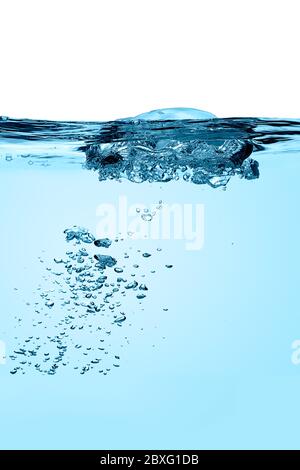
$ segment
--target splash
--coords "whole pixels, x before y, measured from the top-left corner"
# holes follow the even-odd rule
[[[189,108],[173,108],[152,111],[134,117],[107,122],[59,122],[11,119],[3,117],[0,120],[0,164],[14,165],[15,160],[20,157],[30,165],[48,166],[58,164],[84,165],[86,169],[98,171],[100,181],[107,179],[127,179],[133,182],[167,182],[181,179],[196,184],[207,184],[213,187],[226,186],[230,178],[236,175],[248,180],[259,178],[258,162],[252,156],[278,152],[283,155],[286,150],[299,152],[300,120],[292,120],[252,118],[216,118],[213,114]]]

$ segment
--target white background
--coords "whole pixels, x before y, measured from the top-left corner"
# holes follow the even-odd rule
[[[199,108],[223,116],[300,117],[299,78],[299,54],[300,0],[254,0],[250,1],[238,0],[122,0],[50,0],[0,0],[0,115],[37,118],[103,120],[135,115],[156,108],[184,106]]]

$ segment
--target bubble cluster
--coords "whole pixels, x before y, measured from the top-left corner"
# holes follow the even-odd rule
[[[259,177],[258,162],[249,157],[253,150],[253,144],[249,141],[234,139],[225,140],[221,145],[205,142],[200,140],[192,139],[185,141],[169,139],[163,139],[147,138],[147,140],[129,140],[125,142],[120,142],[92,144],[86,148],[86,168],[98,171],[99,181],[113,179],[120,180],[124,178],[136,183],[149,182],[167,182],[180,179],[197,184],[207,184],[215,188],[222,186],[225,187],[232,176],[237,175],[246,179],[254,179]],[[141,217],[146,221],[151,221],[153,215],[145,213]]]
[[[29,369],[33,369],[43,374],[54,375],[61,368],[70,367],[82,374],[93,371],[107,375],[109,371],[120,366],[121,356],[119,352],[129,341],[127,330],[123,336],[119,330],[132,315],[132,307],[135,311],[143,310],[143,305],[149,292],[142,266],[130,263],[130,257],[126,251],[123,258],[128,260],[125,265],[109,254],[98,253],[100,249],[108,250],[113,243],[109,238],[97,239],[85,228],[75,226],[64,231],[66,242],[71,245],[63,257],[54,257],[51,265],[46,267],[42,285],[38,286],[38,300],[34,303],[35,312],[30,335],[21,341],[17,336],[18,344],[9,358],[16,363],[10,374],[25,373]],[[150,253],[137,250],[144,268],[149,264]],[[117,351],[115,342],[111,341],[112,335],[118,332]],[[132,300],[126,304],[126,297]],[[40,262],[45,263],[40,256]],[[18,329],[23,327],[18,324]]]

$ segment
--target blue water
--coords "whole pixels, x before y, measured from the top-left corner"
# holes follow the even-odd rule
[[[300,378],[299,344],[300,332],[298,292],[299,276],[299,120],[244,118],[220,119],[192,110],[167,111],[106,123],[61,123],[2,118],[0,122],[1,272],[0,375],[1,379],[0,448],[93,449],[166,448],[170,449],[261,448],[300,448],[298,435]],[[201,207],[203,217],[197,249],[190,249],[186,236],[172,236],[175,229],[172,225],[169,236],[147,236],[157,220],[163,221],[164,210],[175,204],[179,207]],[[130,208],[131,228],[106,236],[98,233],[103,207],[121,209]],[[135,237],[142,226],[145,236]]]

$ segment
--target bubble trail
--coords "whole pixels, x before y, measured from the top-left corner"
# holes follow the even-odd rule
[[[146,294],[149,290],[145,283],[138,280],[128,281],[118,275],[123,272],[123,268],[116,267],[112,269],[117,263],[117,259],[110,255],[93,254],[93,248],[110,248],[113,242],[109,239],[96,240],[92,233],[82,227],[74,226],[64,231],[66,242],[72,245],[72,249],[66,250],[65,255],[53,257],[53,265],[45,267],[44,281],[47,288],[40,284],[37,291],[40,299],[35,305],[35,315],[32,325],[32,335],[21,339],[22,325],[18,322],[20,334],[16,337],[17,344],[9,359],[18,364],[9,372],[13,375],[31,370],[48,375],[54,375],[61,369],[71,368],[82,375],[96,371],[107,375],[113,368],[121,366],[121,357],[112,345],[110,338],[116,332],[115,328],[124,328],[128,317],[132,316],[132,312],[125,312],[123,306],[126,295],[136,299],[135,311],[143,308],[139,305],[146,300]],[[120,350],[129,343],[127,332],[118,339]],[[144,253],[145,265],[152,253]],[[131,270],[130,256],[125,271]],[[63,270],[57,274],[57,266]],[[145,275],[140,273],[141,278]]]

